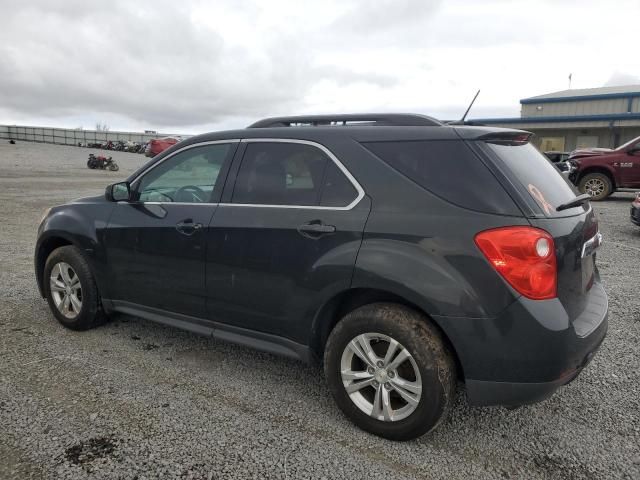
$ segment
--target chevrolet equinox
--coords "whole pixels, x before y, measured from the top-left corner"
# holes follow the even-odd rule
[[[245,129],[200,135],[175,144],[122,182],[108,186],[104,196],[85,198],[49,209],[39,227],[34,261],[39,289],[60,324],[78,331],[102,324],[111,313],[119,312],[311,362],[322,361],[328,386],[339,408],[359,427],[388,439],[407,440],[431,431],[445,417],[453,401],[458,379],[465,383],[469,404],[514,406],[540,401],[576,377],[605,339],[608,304],[594,259],[602,238],[588,196],[579,195],[530,142],[530,133],[516,130],[442,123],[427,116],[404,114],[280,117],[262,120]]]

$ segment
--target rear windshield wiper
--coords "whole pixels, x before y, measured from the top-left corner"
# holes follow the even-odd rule
[[[589,194],[582,194],[577,196],[572,200],[568,202],[562,204],[557,207],[555,211],[561,211],[581,205],[592,198]]]

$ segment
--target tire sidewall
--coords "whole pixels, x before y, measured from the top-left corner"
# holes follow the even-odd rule
[[[328,385],[340,409],[361,428],[372,433],[394,440],[408,440],[419,436],[435,428],[446,413],[452,401],[452,381],[455,385],[454,375],[445,359],[448,354],[434,329],[428,328],[423,317],[411,309],[377,303],[375,307],[370,306],[356,310],[345,317],[335,328],[327,344],[324,366]],[[378,333],[386,335],[398,341],[414,358],[418,367],[422,382],[422,395],[416,410],[403,420],[392,422],[386,422],[375,419],[362,412],[350,398],[344,387],[340,373],[340,364],[343,351],[351,340],[362,333]]]
[[[591,200],[598,201],[605,199],[611,194],[613,190],[613,186],[611,181],[607,175],[600,173],[590,173],[582,177],[579,183],[579,189],[581,193],[587,193],[585,190],[585,186],[587,181],[596,178],[602,180],[605,186],[605,189],[601,195],[591,196]]]
[[[84,330],[94,325],[99,315],[99,300],[97,290],[93,276],[86,261],[76,247],[70,246],[65,246],[57,249],[52,252],[47,259],[43,273],[43,288],[46,299],[52,312],[58,321],[66,327],[75,330]],[[50,286],[50,278],[53,267],[60,262],[65,262],[71,266],[79,278],[82,290],[82,306],[78,315],[72,319],[67,318],[58,310],[52,297]]]

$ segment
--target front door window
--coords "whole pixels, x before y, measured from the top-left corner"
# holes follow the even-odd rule
[[[215,188],[218,183],[219,174],[232,144],[227,143],[206,145],[191,148],[176,154],[154,168],[142,178],[137,188],[137,200],[142,202],[183,203],[210,203]]]

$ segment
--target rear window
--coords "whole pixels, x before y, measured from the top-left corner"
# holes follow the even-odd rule
[[[491,143],[487,143],[488,147],[497,155],[544,213],[548,217],[575,215],[577,209],[584,210],[581,206],[558,212],[556,211],[556,207],[575,198],[576,194],[574,190],[551,163],[530,143],[522,145],[503,145]]]
[[[498,181],[483,163],[463,141],[430,141],[367,142],[362,145],[392,167],[425,189],[449,202],[465,208],[483,212],[507,215],[523,215]]]

